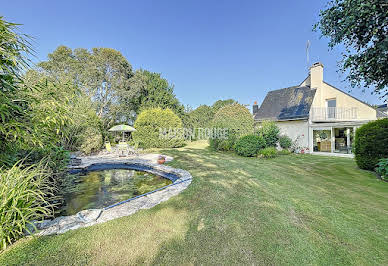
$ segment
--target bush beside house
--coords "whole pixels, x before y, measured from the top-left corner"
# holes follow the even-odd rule
[[[274,122],[270,121],[264,121],[261,125],[256,134],[247,135],[239,138],[235,144],[234,149],[237,154],[241,156],[250,157],[258,155],[265,158],[272,158],[278,155],[286,155],[291,153],[289,150],[293,143],[290,137],[285,135],[279,136],[280,131],[278,127]],[[277,149],[278,143],[282,150],[278,151]]]
[[[182,128],[182,120],[170,109],[152,108],[143,111],[139,114],[135,122],[134,126],[136,129],[136,131],[132,133],[133,135],[134,142],[139,144],[138,145],[143,148],[163,148],[180,147],[184,146],[184,139],[177,135],[170,134],[165,138],[160,138],[160,129],[162,130],[166,129],[166,130],[178,128]]]
[[[288,149],[284,149],[277,152],[278,155],[287,155],[291,154],[291,150],[290,152]]]
[[[245,157],[252,157],[257,155],[260,149],[266,148],[265,147],[265,141],[263,137],[261,136],[255,135],[251,134],[253,135],[247,135],[242,137],[236,142],[235,146],[235,150],[237,154]]]
[[[258,129],[257,133],[263,137],[266,143],[267,147],[276,147],[278,142],[279,142],[279,136],[280,130],[278,126],[272,121],[263,121],[261,124],[260,128]]]
[[[388,119],[382,119],[367,123],[356,130],[354,151],[357,164],[361,169],[374,170],[379,160],[388,157]]]
[[[375,170],[376,170],[376,172],[382,180],[388,181],[388,158],[383,158],[385,159],[380,159]]]
[[[214,150],[225,150],[223,151],[233,150],[235,142],[242,136],[254,133],[253,132],[253,128],[254,122],[253,118],[251,114],[247,108],[239,104],[232,104],[223,107],[219,109],[215,115],[213,120],[211,124],[213,128],[224,128],[228,129],[228,134],[227,139],[210,139],[209,143],[211,148]]]
[[[279,137],[279,144],[282,149],[287,149],[291,148],[292,144],[292,139],[289,137],[285,135],[283,135]]]
[[[276,157],[278,153],[277,152],[277,151],[275,147],[267,147],[265,148],[261,150],[260,149],[259,155],[265,158],[272,158]]]

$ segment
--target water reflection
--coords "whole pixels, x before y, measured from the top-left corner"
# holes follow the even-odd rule
[[[64,200],[64,204],[60,211],[59,215],[72,215],[81,210],[93,208],[101,208],[130,198],[162,187],[172,183],[170,180],[162,177],[145,172],[125,169],[108,169],[110,170],[95,171],[89,172],[85,174],[69,175],[64,186],[65,188],[62,192]]]

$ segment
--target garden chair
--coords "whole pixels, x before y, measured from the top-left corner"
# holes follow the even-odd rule
[[[128,146],[127,142],[121,142],[121,141],[116,145],[117,151],[117,153],[119,157],[122,157],[127,155]]]
[[[113,150],[112,149],[111,145],[109,141],[106,141],[105,144],[106,151],[109,153]]]
[[[136,148],[135,149],[136,145],[131,147],[127,142],[118,142],[120,143],[116,146],[117,148],[118,154],[120,157],[134,155],[138,156],[138,152]]]

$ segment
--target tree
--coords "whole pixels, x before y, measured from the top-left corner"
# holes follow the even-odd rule
[[[132,67],[125,57],[119,51],[109,48],[93,48],[91,52],[86,49],[80,48],[73,50],[65,46],[59,46],[53,53],[48,55],[48,60],[37,65],[52,79],[68,82],[68,80],[85,92],[95,104],[96,112],[98,116],[104,120],[106,127],[118,119],[118,112],[121,101],[120,97],[124,91],[128,94],[131,90],[129,85],[132,74]]]
[[[388,4],[380,0],[334,0],[329,3],[328,8],[320,12],[320,21],[314,27],[315,30],[319,29],[322,35],[329,38],[329,47],[331,48],[342,43],[346,49],[343,55],[343,59],[341,68],[343,72],[349,71],[347,78],[353,87],[362,85],[375,87],[375,93],[379,94],[388,95],[387,89],[388,83]]]
[[[189,119],[189,125],[194,128],[205,128],[210,127],[212,121],[215,113],[212,107],[205,105],[201,105],[194,110],[188,113]]]
[[[253,132],[254,120],[252,115],[249,110],[245,107],[241,105],[236,103],[236,104],[227,105],[218,110],[218,112],[214,115],[214,119],[212,121],[212,127],[214,128],[227,129],[228,133],[226,139],[216,138],[209,140],[210,147],[215,150],[233,150],[235,142],[237,141],[237,139],[245,135],[252,134]]]
[[[81,73],[82,69],[81,65],[77,70],[77,58],[73,53],[72,49],[65,46],[60,46],[52,53],[48,54],[48,60],[38,63],[38,66],[50,77],[57,81],[59,80],[64,81],[69,81],[74,82],[74,85],[80,85],[78,80],[78,84],[76,83],[77,77],[77,73]]]
[[[232,99],[228,99],[226,100],[219,100],[215,102],[212,106],[212,107],[214,111],[215,114],[220,108],[221,108],[227,105],[229,105],[237,103],[238,102]]]
[[[123,107],[126,109],[122,111],[123,115],[127,109],[128,111],[128,106],[131,106],[130,110],[132,110],[138,113],[146,109],[159,107],[163,109],[168,108],[172,110],[181,118],[184,116],[184,107],[176,97],[173,91],[173,87],[166,79],[162,78],[160,73],[156,73],[140,69],[135,72],[130,85],[131,91],[128,92],[124,91],[122,97],[126,103]]]
[[[218,110],[225,106],[237,103],[238,102],[232,99],[227,99],[229,100],[219,100],[215,102],[212,106],[202,105],[201,105],[197,108],[194,110],[187,112],[186,118],[184,124],[188,126],[188,127],[197,128],[204,128],[209,127],[211,126],[211,122],[213,119]]]

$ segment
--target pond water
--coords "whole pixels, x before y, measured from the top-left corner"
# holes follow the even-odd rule
[[[61,192],[64,202],[57,215],[72,215],[82,210],[96,208],[102,208],[113,204],[154,190],[163,187],[172,183],[172,181],[166,178],[141,171],[124,169],[111,169],[107,170],[91,171],[90,172],[68,175],[65,181],[64,187]]]

